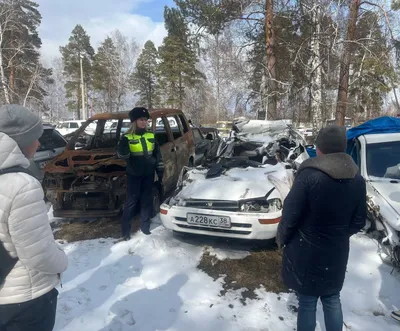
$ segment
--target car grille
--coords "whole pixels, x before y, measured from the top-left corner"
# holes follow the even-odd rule
[[[227,233],[232,234],[247,235],[251,234],[251,230],[252,226],[251,224],[243,223],[231,223],[231,228],[227,229],[223,228],[205,227],[193,225],[187,223],[187,219],[184,217],[175,217],[175,221],[174,224],[181,228],[199,230],[220,233]]]
[[[76,193],[71,196],[68,196],[64,202],[63,206],[65,210],[108,210],[110,201],[108,193]]]
[[[202,209],[217,210],[235,212],[240,211],[239,207],[239,203],[236,201],[214,200],[203,200],[192,199],[184,201],[186,202],[185,207],[188,207]]]

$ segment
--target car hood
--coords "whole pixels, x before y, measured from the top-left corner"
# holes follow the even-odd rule
[[[207,200],[214,200],[237,201],[245,199],[250,199],[264,197],[273,189],[278,188],[270,193],[270,198],[280,197],[280,188],[272,184],[278,179],[279,182],[285,182],[284,178],[288,177],[285,169],[280,165],[273,166],[269,165],[258,168],[235,168],[228,171],[219,177],[206,179],[205,176],[207,171],[196,169],[190,170],[187,177],[184,182],[184,187],[175,198],[178,200],[188,200],[192,199]]]
[[[384,180],[386,181],[371,181],[370,183],[379,193],[392,207],[400,216],[400,184],[398,183],[391,183],[390,181]]]

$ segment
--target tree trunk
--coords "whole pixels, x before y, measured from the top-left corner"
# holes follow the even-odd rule
[[[266,34],[266,49],[267,61],[268,83],[268,113],[267,117],[272,119],[276,119],[277,115],[276,81],[276,66],[275,68],[276,60],[274,50],[275,36],[273,26],[273,0],[267,0],[266,3],[265,24]]]
[[[311,47],[312,54],[310,68],[311,66],[310,85],[311,83],[310,94],[311,101],[310,103],[313,131],[314,137],[322,127],[322,111],[321,107],[322,97],[321,85],[322,87],[321,67],[321,63],[320,44],[319,40],[320,36],[320,5],[318,2],[316,6],[317,7],[313,8],[312,17],[312,25],[314,30],[312,35],[310,49]]]
[[[0,76],[2,87],[4,92],[5,102],[8,104],[10,104],[10,99],[9,92],[6,80],[3,64],[3,41],[4,33],[2,24],[0,24]]]
[[[336,123],[343,126],[345,125],[346,110],[347,106],[348,96],[349,72],[350,66],[350,61],[353,51],[354,47],[353,42],[355,38],[356,26],[359,8],[360,6],[361,0],[351,0],[349,20],[348,23],[347,36],[344,47],[340,66],[339,85],[338,94],[338,98],[336,110]]]
[[[80,85],[77,90],[78,94],[77,92],[77,106],[76,104],[77,110],[76,109],[77,118],[75,119],[80,120],[81,118],[81,99],[82,95],[81,88]]]
[[[9,84],[9,89],[11,92],[14,92],[15,78],[15,67],[12,61],[11,60],[9,64],[10,66]],[[10,96],[10,102],[13,103],[13,100],[14,98],[12,94],[14,93],[11,93]]]
[[[219,35],[216,35],[215,39],[216,43],[217,66],[216,67],[217,74],[216,81],[217,87],[216,85],[217,93],[217,121],[220,121],[220,112],[221,114],[220,107],[220,74],[221,76],[220,69],[220,58],[219,39]]]

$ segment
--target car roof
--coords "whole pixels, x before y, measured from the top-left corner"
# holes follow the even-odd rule
[[[380,134],[365,134],[364,136],[365,138],[367,143],[378,143],[394,141],[400,141],[400,133],[382,133]]]
[[[129,119],[129,111],[126,111],[122,112],[113,112],[103,113],[97,114],[88,119],[91,121],[98,120],[112,120]],[[161,109],[156,109],[149,111],[151,119],[152,118],[162,116],[170,116],[178,114],[183,114],[182,110],[177,109],[163,108]]]

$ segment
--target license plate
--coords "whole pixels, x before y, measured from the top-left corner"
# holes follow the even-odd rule
[[[188,213],[187,216],[187,223],[189,224],[203,226],[207,227],[211,227],[230,228],[231,226],[231,222],[230,217],[224,216],[205,215],[201,214],[196,214]]]

